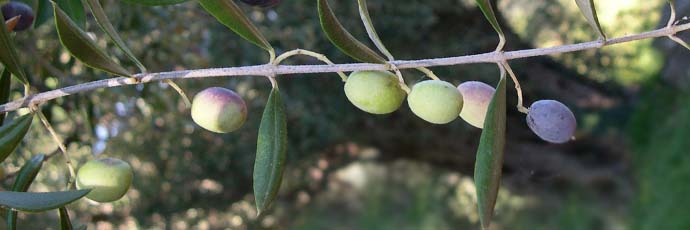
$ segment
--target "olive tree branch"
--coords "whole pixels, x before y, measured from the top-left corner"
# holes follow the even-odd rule
[[[496,63],[509,60],[566,53],[600,48],[606,46],[653,38],[672,36],[681,31],[690,30],[690,22],[632,35],[614,38],[605,41],[601,40],[550,47],[501,52],[492,52],[470,55],[451,57],[415,60],[400,60],[392,61],[388,64],[373,64],[367,63],[345,64],[310,65],[277,65],[267,64],[250,66],[202,69],[140,74],[133,75],[136,81],[132,81],[127,77],[118,77],[94,81],[75,85],[31,95],[5,104],[0,105],[0,113],[12,111],[70,95],[102,88],[107,88],[172,79],[187,79],[230,76],[267,76],[291,74],[326,73],[358,71],[363,70],[393,70],[392,65],[397,69],[406,69],[424,67],[447,66],[477,63]]]

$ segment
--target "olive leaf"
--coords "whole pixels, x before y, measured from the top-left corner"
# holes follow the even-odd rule
[[[491,4],[489,0],[476,0],[476,2],[486,18],[495,30],[500,36],[504,36],[501,28],[498,22],[495,14]]]
[[[153,6],[168,5],[177,4],[189,1],[187,0],[121,0],[127,3],[134,4],[139,4]]]
[[[79,28],[65,13],[58,5],[53,4],[56,27],[62,45],[75,57],[90,67],[106,71],[115,74],[123,76],[131,76],[131,73],[109,58],[104,51],[99,48],[87,35],[84,31]]]
[[[0,104],[4,104],[8,102],[11,90],[11,74],[7,69],[3,69],[2,73],[0,75]],[[3,113],[1,114],[0,115],[0,124],[1,126],[4,122],[5,117],[6,118],[7,113]]]
[[[45,158],[45,154],[39,154],[34,156],[31,160],[24,164],[18,173],[13,185],[12,190],[16,192],[26,192],[34,180],[38,173],[41,169]],[[16,211],[10,210],[7,214],[7,219],[6,217],[7,225],[7,229],[16,229],[17,213]]]
[[[199,2],[203,8],[221,23],[248,41],[266,50],[270,53],[274,52],[272,47],[256,27],[252,24],[250,20],[232,0],[199,0]]]
[[[579,8],[581,12],[587,20],[591,27],[597,32],[600,37],[600,38],[605,39],[606,37],[599,23],[595,7],[593,0],[575,0],[577,5]]]
[[[26,76],[26,75],[19,62],[18,55],[14,42],[7,27],[6,27],[5,23],[0,23],[0,62],[20,81],[27,86],[28,82]],[[0,11],[0,18],[4,18],[4,17]]]
[[[17,118],[6,124],[0,127],[0,162],[4,161],[15,149],[24,137],[26,134],[32,122],[33,118],[33,114],[28,114],[21,117]]]
[[[82,4],[81,0],[54,0],[57,4],[72,20],[77,25],[81,28],[84,29],[86,25],[86,18],[84,8]]]
[[[62,207],[58,209],[59,215],[60,229],[63,230],[72,230],[73,228],[67,209],[64,207]]]
[[[387,61],[378,54],[359,41],[344,28],[331,9],[327,0],[318,0],[318,12],[321,26],[327,37],[331,42],[334,45],[347,55],[359,61],[373,63],[384,63]]]
[[[505,73],[503,73],[489,106],[485,120],[476,157],[474,176],[480,221],[483,229],[488,229],[491,222],[500,184],[503,160],[505,141],[506,117],[506,80]]]
[[[263,113],[258,135],[256,156],[253,175],[253,185],[254,193],[258,214],[267,209],[275,198],[280,187],[285,166],[287,146],[287,130],[285,110],[285,106],[282,101],[278,89],[274,88],[270,95]]]
[[[98,0],[85,0],[87,3],[98,24],[104,32],[108,35],[118,48],[120,48],[124,53],[131,61],[135,63],[142,73],[147,72],[145,66],[141,63],[127,46],[111,23],[106,14],[102,6]]]
[[[51,18],[53,17],[53,13],[52,6],[50,0],[38,0],[38,4],[36,12],[36,16],[34,24],[34,28],[36,28],[43,24]]]
[[[364,24],[365,28],[370,39],[375,45],[378,49],[380,51],[390,60],[394,60],[393,56],[388,50],[383,43],[379,37],[376,31],[369,13],[366,0],[358,0],[359,11],[361,19]]]
[[[18,174],[16,178],[12,187],[12,191],[23,192],[27,191],[29,187],[34,180],[36,176],[40,170],[42,166],[46,156],[43,154],[37,154],[29,161],[23,165]]]
[[[59,208],[71,203],[87,195],[92,190],[88,189],[84,189],[82,190],[74,190],[55,192],[12,192],[4,191],[0,192],[0,206],[2,206],[25,212],[40,212]]]

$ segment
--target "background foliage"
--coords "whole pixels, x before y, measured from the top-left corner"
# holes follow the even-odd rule
[[[265,78],[239,77],[178,81],[190,96],[211,85],[232,88],[245,98],[250,109],[248,122],[237,132],[222,136],[199,129],[192,121],[181,99],[166,84],[152,84],[95,91],[50,102],[44,109],[59,133],[68,140],[70,153],[79,164],[100,154],[126,159],[135,169],[134,187],[122,201],[96,206],[83,200],[70,206],[71,216],[82,223],[105,228],[158,228],[321,229],[337,226],[348,229],[452,229],[478,226],[472,176],[474,157],[480,131],[458,120],[446,126],[433,126],[415,117],[406,106],[390,116],[373,116],[358,110],[345,99],[340,79],[335,74],[319,76],[290,75],[279,79],[287,107],[289,134],[288,165],[279,197],[271,212],[257,220],[251,193],[251,178],[258,125],[271,86]],[[690,205],[686,183],[690,167],[687,155],[687,129],[690,118],[683,82],[688,78],[687,68],[677,68],[673,61],[688,60],[690,53],[663,42],[644,41],[609,47],[602,50],[515,61],[514,67],[523,82],[528,103],[541,97],[561,100],[576,110],[580,123],[578,141],[564,145],[547,145],[529,132],[523,117],[510,107],[503,186],[496,207],[496,228],[540,229],[682,229],[690,226],[681,207]],[[236,36],[193,2],[163,7],[147,7],[109,0],[102,2],[117,30],[151,72],[266,63],[266,53]],[[495,33],[471,0],[418,1],[414,0],[369,0],[369,10],[383,41],[398,59],[420,59],[492,51],[497,41]],[[582,19],[573,1],[504,0],[497,3],[508,39],[508,50],[532,47],[544,47],[596,39],[588,24]],[[279,53],[299,47],[324,53],[336,63],[352,62],[327,41],[318,24],[314,0],[287,0],[277,7],[265,10],[243,7]],[[31,81],[42,91],[108,77],[85,67],[61,48],[52,23],[16,35],[23,64],[28,64]],[[610,37],[652,29],[665,20],[663,2],[632,1],[597,1],[601,24]],[[1,187],[6,190],[11,186],[11,174],[35,154],[52,152],[57,148],[41,125],[34,125],[22,146],[1,166],[7,176]],[[442,79],[455,83],[472,79],[495,83],[499,74],[494,65],[466,65],[433,69]],[[29,191],[48,191],[65,183],[67,171],[58,155],[47,162]],[[354,1],[330,1],[341,22],[363,42],[366,37]],[[57,226],[57,213],[19,214],[19,229]],[[134,72],[135,68],[117,47],[112,47],[89,14],[86,28],[98,41]],[[417,72],[405,72],[410,85],[423,77]],[[311,64],[313,60],[296,58],[290,63]],[[22,89],[17,85],[11,98],[20,98]],[[509,91],[509,104],[513,104],[514,92]]]

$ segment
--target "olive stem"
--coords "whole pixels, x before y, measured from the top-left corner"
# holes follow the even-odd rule
[[[503,33],[499,33],[499,42],[495,51],[495,52],[499,52],[502,51],[505,46],[506,42],[506,39],[504,34]]]
[[[181,87],[171,80],[169,79],[167,79],[163,81],[168,84],[170,86],[180,95],[184,102],[186,106],[186,108],[191,108],[192,104],[192,103],[185,92],[184,91]]]
[[[385,71],[390,70],[390,64],[356,63],[357,64],[313,65],[278,65],[266,64],[250,66],[188,70],[152,73],[142,73],[134,75],[137,81],[133,81],[126,77],[117,77],[93,81],[26,96],[20,99],[0,105],[0,113],[17,110],[33,104],[37,104],[82,92],[103,88],[107,88],[172,79],[183,79],[217,77],[238,76],[262,76],[290,74],[323,73],[374,70]],[[417,60],[400,60],[389,62],[400,69],[406,69],[422,67],[447,66],[481,63],[495,63],[500,61],[566,53],[600,48],[606,46],[653,38],[664,37],[683,31],[690,30],[690,23],[684,23],[645,32],[609,39],[602,45],[601,40],[543,48],[538,48],[505,52],[500,56],[494,51],[480,54]]]
[[[684,41],[678,37],[673,35],[669,35],[671,36],[668,36],[671,40],[675,42],[689,50],[690,50],[690,45],[689,45]]]
[[[405,94],[409,94],[411,91],[411,89],[406,84],[402,74],[398,67],[394,64],[389,62],[387,65],[390,69],[391,70],[395,72],[395,74],[398,78],[401,89],[407,93]]]
[[[667,28],[669,28],[673,27],[673,25],[676,19],[676,13],[675,4],[674,6],[673,1],[669,1],[670,9],[670,15],[669,20],[667,24]]]
[[[418,67],[416,69],[425,74],[426,74],[426,76],[434,80],[440,80],[440,78],[434,74],[431,70],[425,67]]]
[[[76,172],[73,166],[68,153],[66,147],[63,142],[57,134],[50,123],[41,110],[34,106],[32,109],[36,112],[44,126],[48,131],[52,137],[54,141],[58,146],[63,155],[70,174],[70,177],[68,181],[67,188],[70,189],[74,183],[76,176]]]
[[[307,50],[301,49],[294,49],[296,50],[289,51],[282,54],[275,59],[272,63],[274,65],[278,65],[283,61],[290,57],[297,55],[303,55],[312,57],[317,59],[329,65],[335,65],[333,62],[324,55],[319,53]],[[342,72],[337,72],[337,73],[341,78],[344,83],[347,79],[347,75],[346,75]]]
[[[522,113],[527,114],[529,111],[529,109],[523,106],[523,94],[521,88],[521,86],[515,74],[510,66],[507,61],[503,60],[499,65],[499,66],[503,67],[503,71],[507,71],[508,74],[511,78],[514,83],[516,91],[518,98],[517,106],[517,110]]]

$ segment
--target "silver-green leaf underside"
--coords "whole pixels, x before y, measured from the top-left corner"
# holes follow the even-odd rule
[[[605,39],[606,37],[600,25],[597,15],[595,5],[593,1],[594,0],[575,0],[577,5],[584,16],[590,25],[597,33],[600,38]]]
[[[366,0],[358,0],[358,7],[361,19],[363,22],[368,35],[370,39],[375,45],[381,53],[383,53],[390,61],[394,60],[393,56],[385,46],[378,35],[376,31],[372,20],[370,16]]]

